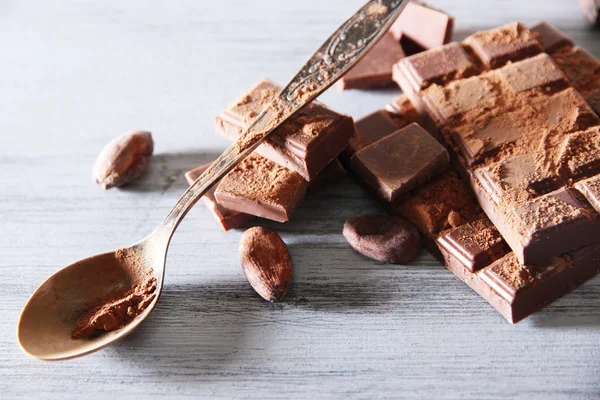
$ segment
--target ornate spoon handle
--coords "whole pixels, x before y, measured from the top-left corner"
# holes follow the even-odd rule
[[[271,132],[328,88],[365,55],[387,31],[409,0],[371,0],[340,26],[332,36],[326,40],[282,91],[272,100],[243,133],[185,192],[157,230],[166,233],[169,238],[184,216],[198,200],[204,194],[236,165],[256,148]]]

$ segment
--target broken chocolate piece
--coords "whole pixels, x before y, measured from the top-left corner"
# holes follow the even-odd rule
[[[495,260],[501,257],[510,250],[500,234],[497,230],[485,215],[481,215],[478,219],[463,225],[457,224],[456,228],[441,236],[437,240],[439,245],[463,263],[469,271],[474,272],[488,265]]]
[[[348,159],[357,151],[391,134],[399,129],[396,122],[391,118],[388,112],[381,110],[379,110],[362,118],[356,122],[356,135],[350,139],[348,147],[345,149],[343,154],[346,159]]]
[[[315,178],[347,145],[349,140],[355,133],[354,123],[351,117],[339,114],[318,103],[312,103],[306,107],[275,130],[264,143],[257,148],[256,152],[280,165],[297,172],[305,179],[309,181]],[[235,140],[280,90],[278,86],[264,78],[247,93],[239,98],[216,118],[216,125],[217,131],[230,139]]]
[[[594,177],[581,181],[575,184],[575,188],[583,195],[596,211],[600,213],[600,176],[594,176]]]
[[[229,209],[221,205],[216,201],[215,192],[218,184],[216,184],[202,196],[202,200],[207,208],[213,215],[224,231],[240,227],[248,223],[254,216]],[[211,163],[208,163],[187,172],[185,175],[187,181],[190,185],[194,183],[199,176],[209,167]]]
[[[401,46],[391,33],[387,32],[382,38],[366,55],[337,82],[337,86],[342,90],[355,89],[365,89],[385,87],[393,84],[392,75],[392,71],[393,65],[405,56]]]
[[[548,53],[551,53],[566,47],[573,47],[574,45],[573,41],[552,25],[544,21],[537,24],[531,28],[531,32],[537,35],[537,37],[542,46],[544,51]]]
[[[440,46],[449,42],[452,38],[454,23],[454,18],[440,10],[435,9],[417,1],[410,1],[398,18],[391,27],[389,31],[399,42],[406,38],[421,48],[426,50]]]
[[[412,124],[356,152],[350,162],[353,170],[365,183],[373,188],[384,200],[393,201],[400,195],[425,182],[448,168],[449,158],[447,151],[426,131],[417,124]]]
[[[306,192],[308,184],[298,173],[289,170],[257,154],[251,154],[239,164],[221,180],[215,192],[215,197],[218,203],[227,208],[232,210],[265,218],[280,222],[288,221]]]
[[[535,55],[543,51],[542,47],[535,37],[524,25],[519,22],[515,22],[510,24],[502,26],[498,28],[473,34],[463,41],[463,44],[469,48],[480,60],[483,64],[489,68],[495,69],[504,65],[510,61],[515,62]]]

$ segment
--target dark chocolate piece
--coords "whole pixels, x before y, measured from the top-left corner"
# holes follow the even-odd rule
[[[489,265],[492,261],[501,257],[510,250],[500,234],[491,222],[485,215],[481,215],[481,217],[469,223],[461,225],[458,222],[457,227],[444,234],[437,239],[438,244],[464,264],[469,271],[474,272]]]
[[[210,211],[224,231],[227,231],[247,224],[254,216],[229,209],[219,204],[215,198],[215,191],[218,185],[214,185],[202,198],[205,205]],[[194,183],[197,178],[209,167],[211,163],[208,163],[187,172],[185,175],[187,181],[190,185]]]
[[[347,172],[341,163],[337,158],[334,160],[324,168],[314,180],[310,182],[308,189],[312,192],[321,190],[339,181],[346,176],[347,176]]]
[[[232,210],[265,218],[280,222],[288,221],[306,192],[309,183],[297,173],[289,170],[257,154],[251,154],[239,164],[221,180],[215,192],[215,197],[218,203],[227,208]]]
[[[600,24],[600,0],[580,0],[580,5],[583,13],[586,18],[594,25],[599,26]]]
[[[425,182],[448,168],[449,160],[447,151],[426,131],[417,124],[412,124],[356,152],[350,161],[353,171],[375,190],[387,201],[392,201],[402,194]]]
[[[548,53],[551,53],[566,47],[568,48],[574,46],[573,41],[552,25],[544,21],[535,25],[530,29],[532,33],[536,34],[538,39],[542,46],[544,51]]]
[[[399,129],[397,123],[393,120],[388,112],[381,110],[379,110],[362,118],[355,123],[357,134],[350,139],[348,147],[344,150],[343,154],[346,160],[349,160],[351,156],[359,150],[391,134]]]
[[[422,124],[421,118],[418,111],[415,109],[408,96],[404,95],[400,95],[385,106],[385,110],[394,121],[399,129],[414,123]]]
[[[323,168],[333,160],[347,145],[349,140],[355,133],[354,123],[351,117],[339,114],[318,103],[312,103],[282,125],[273,132],[266,141],[257,148],[256,152],[280,165],[297,172],[308,181],[313,180]],[[262,80],[247,93],[239,98],[216,118],[216,127],[218,132],[234,141],[252,121],[279,90],[278,86],[267,80]]]
[[[405,264],[413,260],[419,253],[421,246],[420,236],[414,225],[401,218],[387,215],[363,215],[365,216],[354,217],[345,222],[342,233],[348,242],[356,251],[365,256],[383,262],[397,264]]]
[[[502,26],[498,28],[473,34],[463,41],[463,44],[469,48],[479,59],[486,67],[494,69],[502,66],[510,61],[515,62],[532,56],[538,54],[543,51],[541,45],[532,33],[522,24],[515,22],[510,24]]]
[[[382,38],[364,57],[337,82],[338,88],[342,90],[355,89],[365,89],[385,87],[393,84],[392,75],[392,71],[393,65],[401,59],[406,57],[399,43],[389,31]]]
[[[406,38],[419,47],[426,50],[440,46],[445,44],[452,40],[453,28],[455,19],[442,11],[416,1],[411,1],[406,7],[392,26],[390,30],[397,40],[401,41]]]

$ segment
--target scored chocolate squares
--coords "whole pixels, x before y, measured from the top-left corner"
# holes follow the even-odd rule
[[[264,157],[299,174],[307,181],[311,181],[333,160],[337,157],[347,145],[349,140],[355,133],[353,118],[335,112],[319,103],[311,103],[276,129],[255,151]],[[237,138],[280,90],[278,86],[268,80],[263,79],[245,94],[240,97],[215,118],[217,131],[232,140]]]
[[[454,151],[462,173],[469,180],[482,207],[514,252],[519,261],[526,264],[546,262],[553,257],[594,242],[600,230],[600,217],[584,198],[571,189],[573,182],[600,174],[600,155],[598,151],[596,127],[600,125],[600,119],[579,92],[571,87],[571,82],[580,82],[579,86],[592,93],[596,89],[589,79],[595,72],[591,61],[571,48],[568,40],[559,38],[554,28],[542,26],[535,35],[518,22],[475,34],[463,42],[451,44],[404,59],[395,68],[395,78],[422,112],[430,127],[437,128],[443,142]],[[582,57],[582,67],[569,70],[554,61],[566,54],[570,57]],[[433,69],[415,67],[434,57],[444,64]],[[543,38],[545,47],[557,49],[552,55],[540,54],[542,47],[535,37]],[[463,54],[459,69],[456,58],[450,60],[450,55]],[[475,75],[460,73],[465,70],[477,71]],[[430,75],[437,78],[432,85]],[[573,64],[564,60],[563,66]]]

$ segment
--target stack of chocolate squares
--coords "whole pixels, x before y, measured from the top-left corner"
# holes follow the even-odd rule
[[[391,214],[404,216],[416,225],[431,249],[449,269],[489,302],[510,322],[515,323],[599,273],[600,259],[600,62],[547,22],[539,24],[529,30],[519,22],[473,34],[460,43],[452,43],[405,58],[394,66],[394,78],[415,108],[405,107],[405,99],[392,102],[385,110],[413,117],[417,111],[429,133],[413,125],[396,132],[380,122],[383,112],[375,113],[357,122],[358,137],[380,137],[379,141],[354,152],[349,159],[352,173],[384,206]]]
[[[345,171],[337,157],[347,146],[356,133],[353,119],[332,110],[320,103],[314,102],[280,127],[249,157],[233,170],[202,198],[224,230],[240,227],[256,216],[280,222],[288,221],[303,198],[308,188],[317,189],[346,175]],[[453,18],[442,12],[418,2],[413,2],[407,6],[402,15],[374,50],[340,81],[340,88],[371,88],[393,84],[392,75],[393,65],[405,56],[444,44],[452,38]],[[267,79],[263,79],[241,96],[216,117],[216,131],[234,141],[278,92],[281,88]],[[406,116],[400,116],[394,120],[396,129],[419,118],[416,112],[409,116],[407,111]],[[206,164],[188,172],[185,177],[191,185],[210,164]]]

